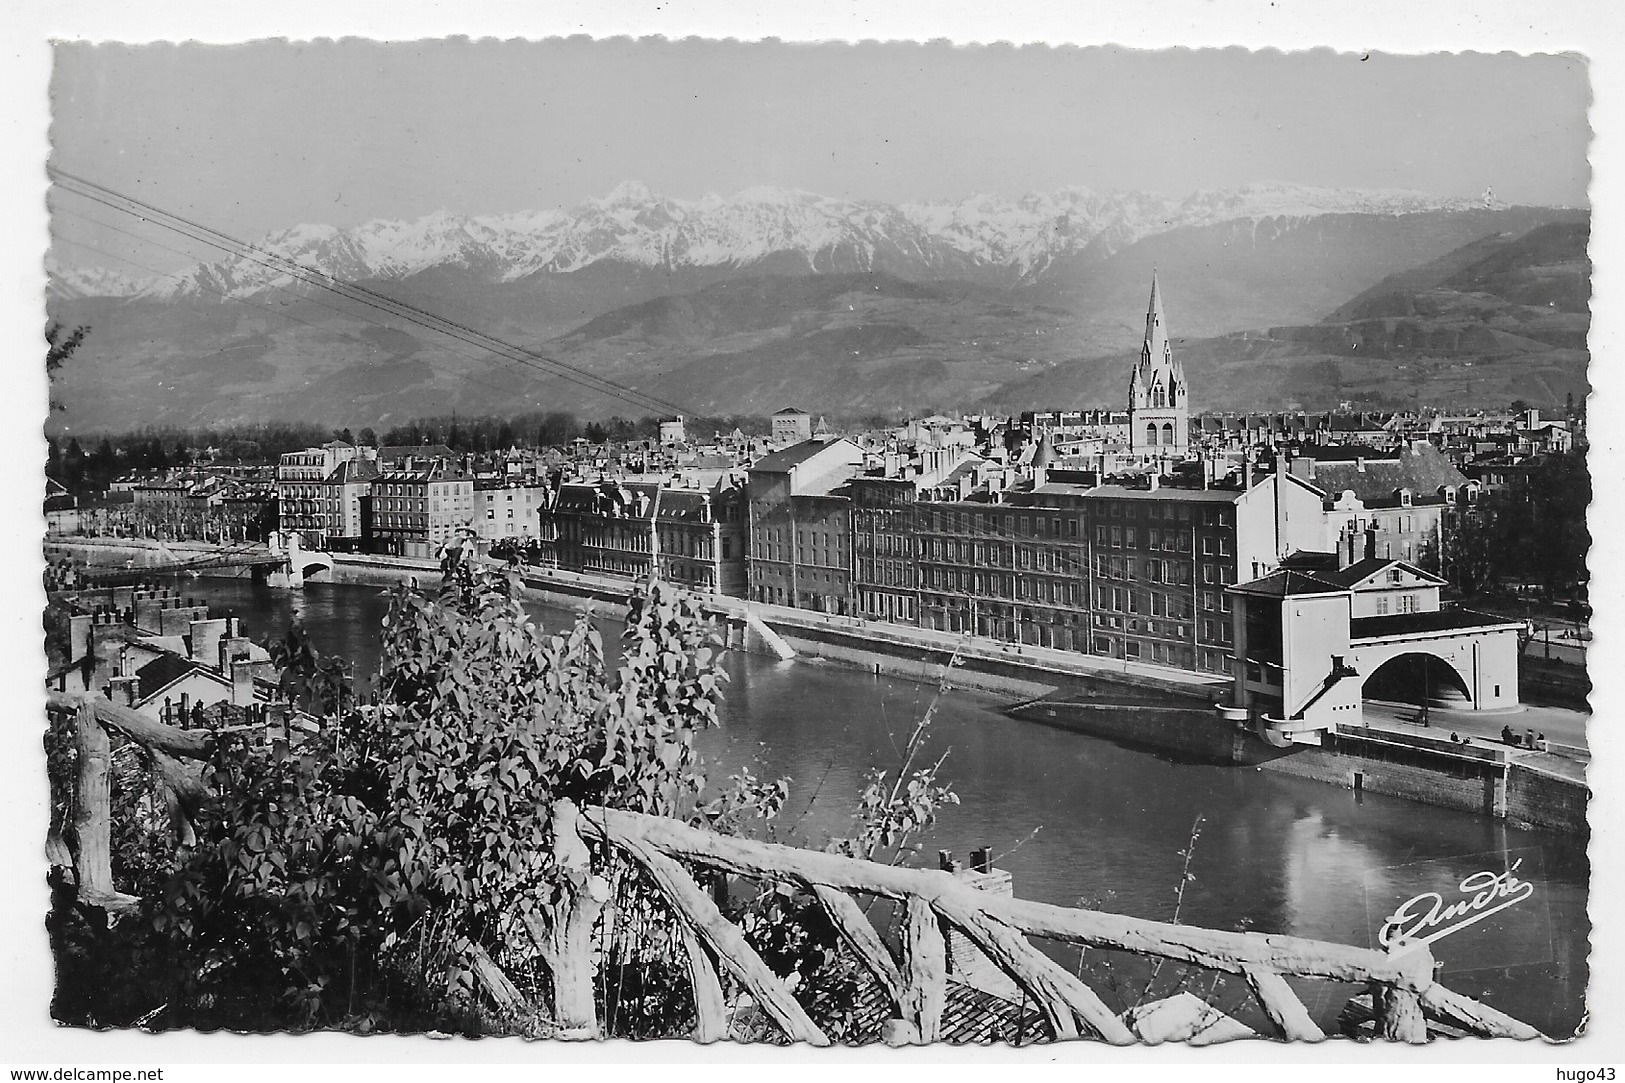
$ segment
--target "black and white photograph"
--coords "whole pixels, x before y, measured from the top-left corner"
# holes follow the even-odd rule
[[[1618,599],[1595,587],[1594,441],[1608,442],[1607,396],[1593,395],[1592,111],[1599,60],[1557,38],[1548,48],[1143,47],[1075,36],[1023,44],[870,34],[860,23],[843,36],[612,35],[250,36],[222,41],[51,35],[38,241],[25,237],[40,394],[12,392],[25,468],[16,667],[45,702],[16,712],[15,930],[48,957],[42,986],[7,1002],[58,1043],[140,1034],[148,1061],[201,1034],[367,1038],[379,1057],[474,1049],[533,1061],[588,1047],[700,1060],[745,1045],[765,1055],[907,1057],[912,1046],[1071,1056],[1073,1048],[1381,1061],[1402,1052],[1587,1065],[1618,1021],[1596,1011],[1596,790],[1592,743],[1610,722],[1592,637]]]

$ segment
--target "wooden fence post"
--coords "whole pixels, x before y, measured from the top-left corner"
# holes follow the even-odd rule
[[[911,895],[907,902],[905,929],[902,938],[903,958],[901,970],[905,986],[900,1002],[904,1021],[913,1029],[901,1028],[898,1037],[909,1037],[924,1045],[940,1040],[942,1018],[946,1002],[946,944],[937,915],[927,900],[917,895]]]
[[[1407,982],[1374,984],[1372,991],[1378,1035],[1385,1040],[1421,1044],[1428,1042],[1427,1028],[1421,1001],[1421,992],[1433,983],[1433,958],[1426,944],[1401,937],[1395,939],[1388,947],[1388,954],[1400,963]]]
[[[611,891],[608,883],[590,870],[590,854],[578,831],[579,813],[573,802],[561,800],[553,804],[551,822],[560,887],[558,901],[546,920],[528,916],[526,924],[551,973],[553,988],[553,1017],[562,1039],[593,1039],[600,1036],[593,985],[592,931]]]
[[[1325,1034],[1310,1016],[1301,1001],[1278,972],[1246,964],[1243,968],[1243,974],[1263,1010],[1281,1037],[1289,1041],[1319,1042],[1325,1039]]]
[[[76,880],[79,897],[84,901],[96,903],[115,895],[111,871],[110,838],[110,742],[108,734],[97,720],[93,703],[87,698],[78,705],[75,723],[75,737],[78,756],[78,777],[75,795],[74,822],[77,841]]]
[[[687,923],[678,921],[679,933],[686,952],[696,1017],[696,1023],[692,1036],[697,1043],[708,1044],[726,1038],[728,1026],[726,1003],[716,965],[710,952],[702,945],[698,936]]]

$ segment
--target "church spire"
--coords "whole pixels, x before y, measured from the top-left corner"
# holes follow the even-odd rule
[[[1172,364],[1171,348],[1167,336],[1158,276],[1154,268],[1152,279],[1150,298],[1146,320],[1146,327],[1142,351],[1142,362],[1147,368],[1149,373],[1159,367]]]
[[[1141,353],[1131,375],[1129,401],[1129,439],[1131,452],[1161,459],[1181,459],[1188,450],[1188,394],[1182,365],[1173,358],[1158,276],[1154,269]]]

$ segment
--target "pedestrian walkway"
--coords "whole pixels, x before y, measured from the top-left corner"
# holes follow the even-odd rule
[[[1433,708],[1428,711],[1429,723],[1425,728],[1416,721],[1419,708],[1414,705],[1367,700],[1362,714],[1366,728],[1403,735],[1422,735],[1443,740],[1456,733],[1468,747],[1505,751],[1508,761],[1531,770],[1583,782],[1591,759],[1584,732],[1588,714],[1553,707],[1529,706],[1507,713]],[[1547,751],[1506,743],[1502,738],[1503,726],[1525,741],[1530,732],[1547,737]]]

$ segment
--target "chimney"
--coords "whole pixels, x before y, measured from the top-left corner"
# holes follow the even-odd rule
[[[1160,474],[1156,471],[1152,471],[1149,475],[1148,479],[1149,483],[1148,487],[1148,491],[1154,492],[1159,489],[1160,481]]]
[[[92,654],[92,629],[95,619],[92,614],[74,614],[70,619],[70,638],[69,663],[78,663]]]
[[[254,672],[256,667],[248,662],[245,651],[243,658],[230,662],[228,672],[232,684],[231,701],[232,705],[238,707],[249,707],[255,702],[254,691]]]
[[[159,619],[162,603],[158,598],[147,596],[140,596],[133,599],[133,624],[141,630],[154,634],[160,634]]]
[[[222,642],[228,633],[228,622],[226,618],[209,619],[192,621],[189,626],[193,659],[209,666],[219,666],[222,652]]]
[[[189,608],[181,606],[166,606],[158,611],[158,633],[165,636],[179,635],[183,636],[189,634],[195,613]]]
[[[112,677],[108,685],[108,697],[116,705],[133,708],[136,702],[138,686],[137,677],[125,675]]]
[[[1357,471],[1361,473],[1366,472],[1366,461],[1364,455],[1356,457]]]

